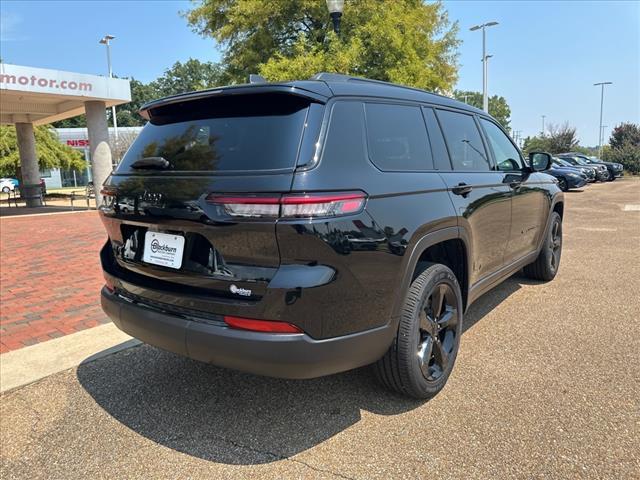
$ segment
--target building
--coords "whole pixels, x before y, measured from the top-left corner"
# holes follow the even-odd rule
[[[94,183],[101,184],[108,176],[112,169],[112,158],[106,118],[106,108],[129,102],[131,98],[130,85],[128,80],[54,70],[0,63],[0,124],[14,124],[16,128],[22,177],[20,192],[29,207],[41,206],[40,189],[40,173],[36,151],[36,144],[33,127],[76,116],[85,113],[87,119],[91,172]],[[102,200],[98,191],[95,202]]]
[[[55,188],[84,186],[93,179],[91,171],[90,148],[90,142],[88,128],[58,128],[54,129],[60,142],[83,153],[86,163],[86,167],[83,171],[73,170],[50,169],[40,172],[41,178],[43,178],[48,189]],[[119,144],[115,151],[112,159],[115,166],[119,160],[117,157],[119,153],[125,151],[128,146],[139,133],[143,127],[118,127],[118,135],[119,141],[116,143],[114,130],[111,126],[108,131],[110,145],[114,146]]]

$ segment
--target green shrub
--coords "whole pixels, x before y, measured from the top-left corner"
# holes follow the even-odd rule
[[[615,148],[608,148],[603,150],[603,160],[622,164],[628,173],[636,174],[640,174],[640,147],[627,143],[621,147]]]

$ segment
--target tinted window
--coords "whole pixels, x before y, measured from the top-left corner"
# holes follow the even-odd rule
[[[250,171],[294,168],[309,102],[299,98],[286,95],[264,95],[214,97],[159,107],[151,111],[151,121],[143,129],[118,167],[117,172],[132,171],[131,164],[140,159],[151,157],[162,157],[171,163],[170,170],[185,171]]]
[[[438,110],[437,114],[446,140],[454,170],[481,171],[490,170],[490,165],[478,130],[473,117],[470,115],[443,110]]]
[[[424,108],[423,111],[425,118],[434,161],[435,168],[439,170],[451,170],[451,165],[443,136],[434,111],[432,108]]]
[[[509,171],[518,170],[523,167],[519,152],[502,130],[492,122],[485,119],[480,119],[481,123],[486,132],[489,144],[493,152],[498,169],[504,171]]]
[[[383,104],[365,104],[368,149],[371,161],[380,169],[389,171],[398,170],[424,170],[433,169],[433,163],[425,124],[420,107]]]

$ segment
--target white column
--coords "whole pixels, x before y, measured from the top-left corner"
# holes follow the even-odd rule
[[[32,123],[15,123],[21,168],[22,180],[21,186],[23,193],[27,196],[31,196],[34,194],[33,189],[27,189],[25,185],[36,185],[40,183],[40,176],[39,169],[34,131]],[[26,207],[38,207],[42,205],[40,199],[36,198],[31,198],[26,200]]]
[[[92,176],[96,194],[96,206],[100,205],[101,201],[101,197],[100,192],[103,184],[110,174],[112,170],[112,156],[109,144],[109,138],[107,121],[105,113],[106,109],[106,102],[98,101],[86,101],[85,108],[90,146],[90,154],[92,169]]]

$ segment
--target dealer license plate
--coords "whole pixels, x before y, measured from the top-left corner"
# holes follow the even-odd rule
[[[185,237],[178,235],[161,233],[148,231],[145,235],[145,241],[143,255],[143,261],[149,263],[163,266],[175,269],[179,269],[181,267],[185,241]]]

